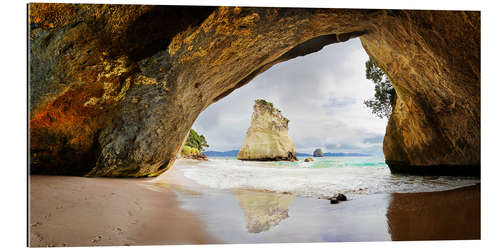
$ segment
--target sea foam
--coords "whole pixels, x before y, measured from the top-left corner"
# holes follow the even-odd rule
[[[202,185],[217,189],[228,189],[239,188],[291,193],[302,196],[313,197],[331,196],[336,193],[367,194],[395,193],[441,191],[475,184],[480,182],[478,178],[454,177],[430,177],[399,175],[392,175],[381,157],[324,157],[316,158],[314,162],[303,163],[303,159],[297,162],[263,162],[241,161],[235,159],[221,158],[212,158],[208,161],[197,164],[188,164],[174,165],[175,168],[183,172],[184,176]]]

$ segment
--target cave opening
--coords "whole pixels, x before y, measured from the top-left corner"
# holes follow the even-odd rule
[[[325,43],[320,50],[306,50],[278,63],[257,75],[246,84],[237,87],[206,108],[197,118],[192,127],[198,134],[204,136],[208,145],[203,152],[209,161],[201,161],[195,164],[180,159],[176,161],[175,169],[183,172],[186,177],[202,185],[217,189],[243,189],[271,191],[281,196],[292,195],[324,198],[336,192],[345,192],[349,194],[372,194],[398,192],[421,192],[445,185],[468,185],[476,182],[474,178],[459,179],[451,177],[442,177],[443,183],[438,185],[433,181],[435,177],[406,175],[398,173],[392,173],[383,151],[383,143],[389,117],[379,118],[363,101],[374,98],[376,84],[366,76],[366,62],[370,59],[358,36],[342,42]],[[274,158],[264,158],[252,160],[240,159],[239,152],[243,150],[249,132],[253,125],[255,111],[254,104],[263,99],[289,120],[288,125],[288,134],[292,140],[298,161],[290,161]],[[266,142],[255,147],[271,148],[265,138],[259,135]],[[316,157],[313,152],[317,149],[322,149],[323,157]],[[297,51],[300,45],[289,51]]]
[[[321,148],[323,152],[370,155],[383,158],[382,145],[388,118],[377,118],[363,102],[374,97],[374,83],[365,77],[365,63],[369,58],[357,37],[349,40],[328,45],[317,51],[303,51],[302,56],[277,64],[254,78],[247,84],[235,90],[229,95],[214,103],[201,113],[193,125],[194,129],[205,136],[210,147],[206,148],[209,154],[213,152],[239,151],[249,125],[253,110],[254,99],[263,99],[273,103],[289,121],[289,134],[293,141],[298,155],[312,154],[315,148]],[[326,36],[318,39],[328,40]]]

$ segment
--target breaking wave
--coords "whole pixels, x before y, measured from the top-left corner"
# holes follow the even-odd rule
[[[440,191],[473,185],[481,181],[477,178],[440,176],[431,176],[427,177],[421,176],[397,175],[391,174],[382,157],[321,157],[312,162],[305,162],[301,159],[297,162],[261,162],[241,161],[229,158],[212,158],[208,161],[197,164],[175,164],[175,168],[183,172],[184,176],[202,185],[217,189],[229,189],[238,188],[290,193],[302,196],[315,197],[329,196],[336,193],[365,194],[395,193]]]

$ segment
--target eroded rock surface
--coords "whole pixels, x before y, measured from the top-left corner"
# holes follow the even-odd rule
[[[383,149],[387,163],[393,172],[417,174],[456,175],[479,175],[480,155],[480,12],[422,11],[399,11],[389,12],[371,25],[371,32],[361,37],[362,44],[374,62],[387,73],[397,92],[397,100],[387,126]]]
[[[29,5],[29,37],[30,165],[31,173],[97,176],[155,176],[165,171],[172,165],[186,135],[200,112],[277,63],[318,51],[326,45],[361,36],[362,43],[374,61],[385,70],[395,85],[398,98],[383,145],[386,158],[393,171],[416,169],[433,170],[445,165],[451,175],[460,168],[472,172],[479,172],[480,98],[480,73],[479,69],[480,19],[479,12],[318,9],[155,6],[127,5],[84,5],[35,3]]]
[[[264,100],[256,100],[254,106],[254,111],[251,119],[251,123],[239,152],[238,151],[237,159],[242,160],[281,160],[296,161],[297,159],[294,144],[288,133],[288,126],[289,120],[282,115],[280,111]]]

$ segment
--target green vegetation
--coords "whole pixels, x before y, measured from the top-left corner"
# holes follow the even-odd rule
[[[373,114],[380,118],[388,117],[391,115],[393,106],[394,106],[396,99],[396,92],[393,86],[388,78],[382,70],[374,64],[371,58],[365,63],[366,73],[366,78],[373,81],[375,84],[375,91],[374,98],[364,101],[364,104],[369,108],[370,108]]]
[[[181,153],[182,156],[189,155],[199,155],[200,153],[200,151],[196,148],[195,148],[188,146],[184,145],[182,148]]]
[[[204,148],[209,147],[205,138],[204,135],[198,134],[194,129],[190,129],[189,135],[182,149],[183,153],[184,151],[184,147],[188,147],[194,149],[196,149],[198,151],[198,155],[202,150],[203,152]]]
[[[267,100],[262,99],[259,99],[255,100],[255,101],[262,104],[269,105],[272,109],[273,107],[273,103],[269,102],[265,101]]]

